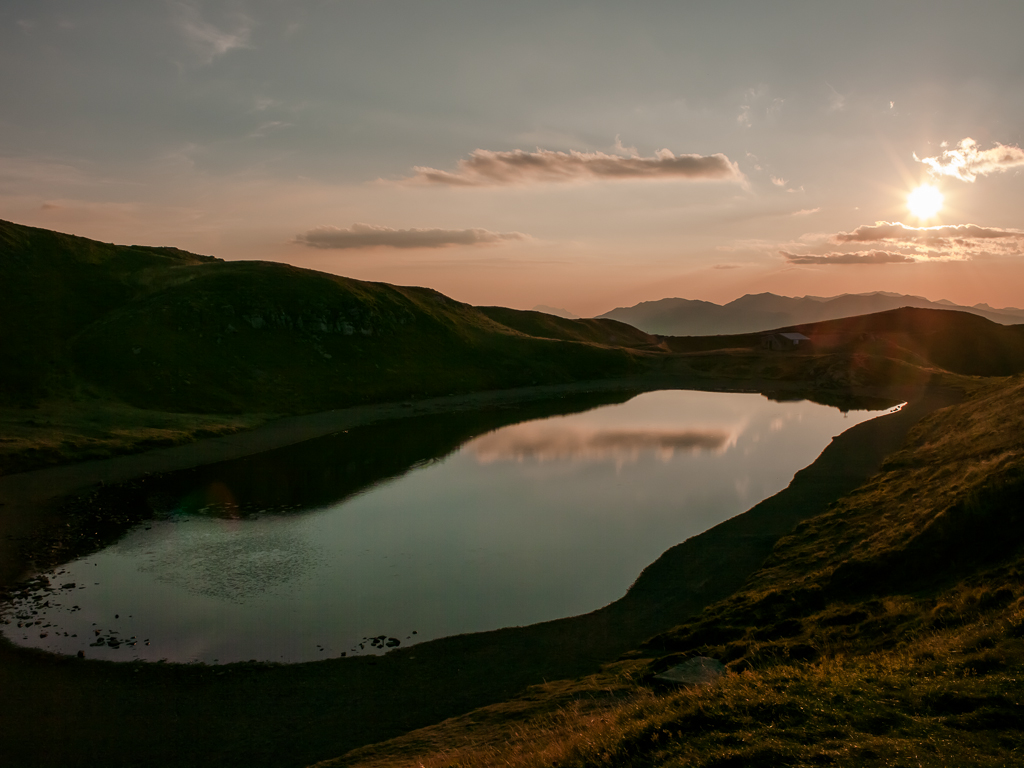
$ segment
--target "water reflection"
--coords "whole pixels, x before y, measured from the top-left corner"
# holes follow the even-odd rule
[[[652,453],[663,461],[669,461],[677,451],[701,451],[720,452],[735,443],[736,435],[725,431],[713,430],[591,430],[565,425],[531,424],[506,429],[474,440],[469,447],[482,465],[498,461],[602,461],[611,460],[620,465],[627,462],[636,462],[642,453]]]
[[[643,568],[669,547],[739,513],[787,485],[794,472],[812,462],[832,436],[874,414],[839,410],[807,402],[774,402],[758,395],[668,391],[643,394],[622,403],[597,408],[607,396],[506,410],[415,418],[359,429],[247,459],[180,474],[146,486],[155,519],[132,530],[117,544],[66,565],[51,581],[73,587],[15,605],[4,631],[14,642],[93,657],[220,661],[259,659],[293,661],[372,652],[435,637],[531,623],[591,611],[621,596]]]
[[[270,514],[289,514],[338,503],[412,471],[424,468],[443,460],[469,440],[514,423],[588,411],[603,406],[623,403],[634,396],[630,392],[587,393],[557,400],[491,409],[423,416],[360,427],[258,455],[178,473],[153,488],[147,501],[158,514],[189,514],[241,518]]]

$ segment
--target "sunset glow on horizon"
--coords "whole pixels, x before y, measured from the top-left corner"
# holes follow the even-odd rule
[[[889,3],[823,6],[795,0],[769,6],[745,0],[711,4],[578,2],[508,4],[455,0],[430,5],[404,0],[364,4],[186,0],[152,4],[10,0],[0,10],[0,94],[6,107],[0,126],[0,218],[110,242],[169,246],[228,259],[267,259],[367,280],[431,287],[472,304],[563,307],[583,317],[666,296],[726,302],[748,293],[821,296],[886,290],[971,305],[1024,306],[1024,149],[1020,148],[1024,101],[1006,96],[1019,88],[1017,29],[1024,28],[1024,5],[999,5],[997,25],[983,3],[934,13],[931,4],[916,0],[894,15]]]

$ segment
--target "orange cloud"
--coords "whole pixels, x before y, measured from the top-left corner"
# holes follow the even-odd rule
[[[653,179],[716,180],[741,181],[743,177],[736,164],[720,153],[708,156],[690,154],[677,156],[667,149],[660,150],[654,157],[625,157],[596,152],[589,153],[573,151],[567,153],[544,150],[529,152],[519,150],[499,152],[477,149],[466,159],[460,160],[456,172],[449,172],[427,167],[415,167],[416,174],[409,181],[456,186],[481,186],[601,180]]]
[[[999,255],[1004,256],[1024,254],[1024,231],[991,227],[984,227],[973,224],[914,227],[898,222],[878,221],[871,225],[862,225],[852,231],[804,238],[800,245],[790,244],[788,250],[779,250],[780,254],[791,264],[875,264],[932,261],[970,260],[983,256]],[[836,250],[836,246],[846,246],[872,243],[883,244],[880,249],[853,251]]]
[[[400,229],[357,223],[346,229],[329,226],[322,226],[296,236],[294,243],[322,249],[358,249],[384,247],[407,249],[491,245],[517,240],[524,240],[528,237],[520,232],[498,233],[479,228],[459,230],[431,229]]]
[[[1022,239],[1024,233],[1018,230],[984,227],[972,224],[958,225],[946,225],[927,227],[913,227],[897,222],[877,222],[873,225],[863,225],[850,232],[841,232],[831,237],[832,242],[838,243],[890,241],[917,242],[931,243],[946,240],[1006,239]]]
[[[779,250],[779,252],[789,263],[796,264],[873,264],[909,262],[913,263],[917,260],[901,253],[879,250],[841,253],[843,252],[836,252],[817,255],[812,254],[800,255]]]
[[[1018,166],[1024,166],[1024,150],[1017,146],[996,143],[993,148],[979,151],[977,142],[968,137],[959,142],[956,149],[947,150],[937,157],[918,158],[914,154],[914,159],[929,166],[932,175],[953,177],[968,182],[974,182],[978,176],[1005,171]]]

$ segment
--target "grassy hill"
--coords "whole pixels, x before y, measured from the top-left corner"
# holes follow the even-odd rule
[[[0,419],[8,436],[0,447],[0,469],[17,470],[42,463],[96,457],[246,428],[275,415],[313,412],[363,403],[627,375],[644,372],[663,351],[658,340],[614,321],[570,321],[533,312],[471,307],[429,289],[365,282],[270,262],[227,262],[170,248],[113,245],[0,221]]]
[[[818,340],[818,350],[832,349],[877,357],[886,357],[927,364],[959,374],[977,376],[1008,376],[1024,371],[1024,325],[1002,325],[972,314],[960,311],[906,307],[877,313],[786,328]]]
[[[113,399],[145,409],[196,412],[304,412],[376,400],[624,374],[639,369],[637,348],[658,343],[634,330],[609,344],[601,323],[564,321],[538,338],[514,327],[518,322],[513,309],[491,313],[513,324],[507,325],[474,307],[451,300],[433,290],[364,282],[269,262],[225,262],[172,249],[111,245],[0,221],[0,284],[4,285],[0,325],[0,395],[12,403],[34,402],[48,396],[85,395]],[[607,327],[627,328],[611,321]]]
[[[661,337],[666,348],[680,357],[677,363],[711,375],[808,382],[819,390],[900,383],[925,383],[932,377],[949,373],[970,377],[1005,376],[1024,372],[1024,325],[1005,326],[966,312],[906,307],[873,314],[781,328],[754,334],[690,337]],[[766,352],[759,349],[762,335],[777,332],[799,332],[811,338],[811,344],[786,352]]]
[[[1024,753],[1024,693],[1019,684],[1024,660],[1024,377],[994,381],[960,405],[943,409],[922,421],[870,481],[794,530],[738,592],[589,678],[536,687],[520,698],[325,764],[353,766],[707,766],[1001,766],[1022,764]],[[713,686],[693,689],[668,689],[654,685],[652,675],[693,656],[710,656],[727,664],[728,673]]]

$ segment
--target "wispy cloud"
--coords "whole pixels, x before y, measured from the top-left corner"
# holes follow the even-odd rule
[[[704,156],[694,154],[676,155],[664,148],[651,157],[609,155],[602,152],[564,152],[541,150],[530,152],[521,150],[507,151],[493,151],[477,149],[467,159],[459,160],[457,171],[449,172],[427,167],[415,167],[416,174],[408,181],[457,186],[482,186],[604,180],[654,179],[742,181],[743,177],[737,166],[723,154]]]
[[[204,63],[208,63],[234,49],[251,47],[250,38],[252,22],[248,16],[238,13],[233,15],[230,28],[221,28],[203,19],[199,8],[192,3],[180,2],[175,5],[175,22],[193,48],[197,51]]]
[[[794,264],[876,264],[933,261],[971,260],[983,256],[1007,256],[1024,254],[1024,231],[991,227],[983,227],[973,224],[914,227],[898,222],[879,221],[871,225],[863,225],[851,231],[824,235],[807,235],[778,251],[788,262]],[[872,250],[841,250],[845,246],[860,246],[874,243],[881,244],[880,248]]]
[[[928,227],[913,227],[897,222],[877,222],[873,225],[863,225],[850,232],[841,232],[831,236],[831,240],[836,243],[896,241],[933,245],[948,241],[956,242],[970,240],[1003,239],[1019,239],[1024,237],[1024,231],[978,226],[973,224],[957,225],[944,225]]]
[[[98,182],[100,177],[89,173],[76,166],[56,160],[9,156],[0,156],[0,189],[8,183],[22,185],[37,183],[51,185],[84,185]]]
[[[458,230],[432,229],[395,229],[387,227],[357,223],[348,228],[322,226],[296,236],[294,242],[306,246],[324,249],[358,249],[382,247],[406,249],[493,245],[504,242],[529,239],[526,235],[517,232],[507,233],[497,233],[478,228]]]
[[[772,97],[768,87],[763,84],[755,88],[747,89],[744,94],[743,103],[740,105],[736,123],[744,127],[750,128],[757,121],[764,119],[772,119],[780,113],[785,103],[784,99]]]
[[[827,86],[831,92],[829,95],[829,111],[833,112],[842,111],[846,109],[846,97],[842,94],[830,84],[826,82]]]
[[[967,182],[974,182],[977,176],[1006,171],[1012,168],[1024,166],[1024,149],[1014,145],[1004,145],[997,142],[992,149],[980,150],[977,142],[968,137],[959,142],[955,149],[946,150],[940,156],[920,158],[914,155],[915,160],[929,166],[931,174],[938,176],[948,176]]]
[[[779,253],[791,264],[875,264],[916,262],[915,258],[896,252],[879,250],[852,252],[836,252],[816,255],[812,254],[794,254],[780,249]]]

